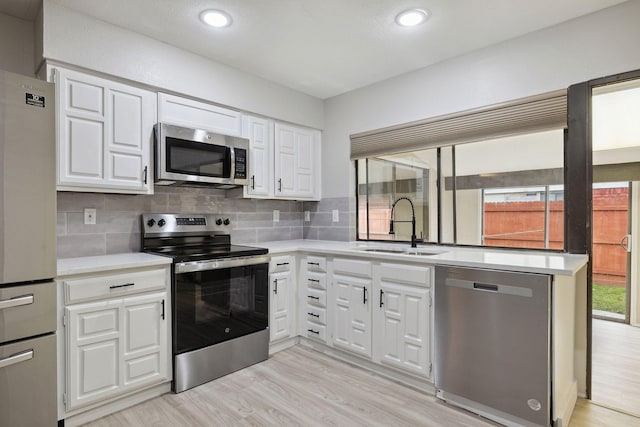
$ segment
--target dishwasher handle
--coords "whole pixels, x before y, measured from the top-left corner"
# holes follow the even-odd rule
[[[464,280],[452,278],[446,278],[445,285],[453,287],[472,291],[489,292],[499,294],[503,294],[531,298],[533,295],[533,289],[530,287],[526,287],[502,284],[496,284],[477,282],[469,280]]]
[[[489,284],[473,282],[473,288],[479,290],[494,292],[498,292],[498,285]]]

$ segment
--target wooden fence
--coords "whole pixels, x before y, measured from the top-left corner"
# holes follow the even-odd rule
[[[620,246],[620,242],[627,233],[628,209],[628,188],[606,188],[593,190],[593,279],[596,283],[620,286],[626,284],[626,269],[627,255],[625,250]],[[484,225],[485,245],[492,246],[531,248],[544,248],[544,238],[545,204],[540,201],[512,202],[484,203]],[[551,201],[550,205],[549,220],[549,249],[560,249],[564,248],[564,205],[563,201]]]

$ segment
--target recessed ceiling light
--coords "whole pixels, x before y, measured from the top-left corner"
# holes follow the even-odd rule
[[[421,24],[427,20],[429,16],[428,11],[421,9],[409,9],[400,13],[396,16],[395,20],[398,25],[406,27],[410,27],[415,26]]]
[[[231,16],[227,13],[223,11],[219,10],[206,10],[200,13],[200,19],[206,24],[213,27],[220,28],[226,27],[231,25],[232,21]]]

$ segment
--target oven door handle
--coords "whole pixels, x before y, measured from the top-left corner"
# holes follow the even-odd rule
[[[200,271],[225,269],[229,268],[255,265],[269,263],[270,259],[270,255],[259,256],[243,257],[223,259],[200,261],[191,261],[176,263],[175,266],[175,273],[177,274]]]

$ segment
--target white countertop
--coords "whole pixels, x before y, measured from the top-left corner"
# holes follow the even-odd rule
[[[421,252],[441,252],[427,256],[398,253],[368,252],[364,249],[414,250],[407,244],[323,241],[305,240],[290,240],[286,241],[261,242],[256,245],[268,248],[271,255],[275,255],[299,251],[327,255],[357,257],[390,261],[409,262],[430,265],[445,265],[513,271],[572,276],[588,262],[588,256],[551,252],[441,246],[431,245],[421,245],[414,251]],[[57,265],[57,273],[59,277],[68,275],[90,273],[120,269],[172,264],[171,258],[144,253],[123,253],[109,255],[59,259]]]
[[[445,265],[513,271],[571,276],[587,264],[588,255],[570,254],[542,251],[533,251],[481,248],[455,247],[431,245],[420,245],[415,251],[425,251],[442,252],[437,254],[427,256],[365,251],[364,249],[400,249],[413,250],[408,243],[402,244],[389,243],[349,242],[302,240],[263,242],[256,245],[268,248],[271,255],[299,251],[327,254],[361,257],[436,265]]]
[[[79,274],[102,272],[112,270],[172,264],[172,259],[168,257],[164,257],[145,253],[123,253],[117,254],[71,258],[58,259],[57,264],[57,277]]]

